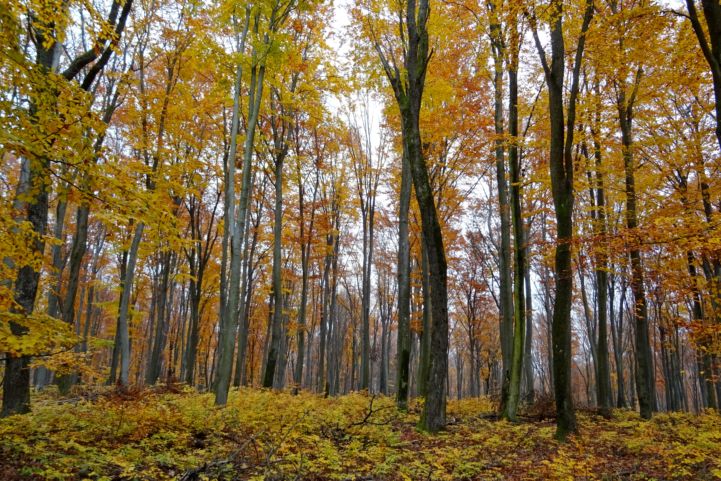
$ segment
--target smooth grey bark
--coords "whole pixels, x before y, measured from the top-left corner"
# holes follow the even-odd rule
[[[74,235],[69,258],[69,272],[66,292],[63,303],[62,316],[63,321],[71,325],[75,322],[75,300],[80,279],[80,270],[83,258],[86,250],[88,223],[89,213],[90,207],[88,203],[83,203],[76,209],[76,223]],[[60,376],[57,380],[60,392],[65,393],[69,392],[70,388],[75,382],[77,376],[73,375]],[[84,298],[81,293],[80,299]]]
[[[252,53],[248,103],[248,116],[243,155],[241,189],[237,216],[235,212],[235,168],[240,110],[240,98],[242,79],[242,62],[238,63],[235,78],[230,150],[226,167],[225,208],[225,229],[222,243],[223,255],[221,263],[221,311],[217,353],[218,361],[217,372],[214,384],[215,405],[226,405],[232,372],[235,342],[237,311],[240,294],[241,260],[241,252],[245,232],[247,207],[250,199],[251,179],[251,162],[253,154],[254,138],[260,107],[265,69],[264,63],[259,65],[257,48]],[[244,52],[251,19],[251,8],[246,6],[244,25],[241,32],[237,38],[238,52]],[[253,20],[253,33],[257,35],[259,28],[260,14],[256,13]]]
[[[246,361],[248,346],[248,334],[251,308],[258,264],[261,256],[255,256],[258,247],[260,227],[263,209],[263,203],[267,186],[267,177],[263,177],[257,197],[255,209],[255,215],[252,226],[252,234],[249,239],[250,232],[245,236],[244,257],[243,267],[244,275],[240,291],[242,303],[240,308],[237,349],[236,366],[233,382],[235,386],[248,385]],[[251,190],[255,182],[251,181]],[[250,224],[250,214],[247,222]],[[252,371],[250,383],[252,385]]]
[[[506,171],[504,115],[504,91],[503,86],[504,62],[506,51],[502,28],[496,9],[495,0],[489,0],[488,7],[490,18],[490,36],[494,68],[493,84],[494,88],[494,129],[496,137],[494,141],[497,193],[499,206],[500,232],[499,271],[498,275],[499,279],[500,342],[501,346],[503,378],[501,401],[501,411],[505,413],[509,394],[514,338],[514,301],[512,277],[511,236],[511,213],[508,195],[508,184],[506,178]]]
[[[174,254],[170,251],[160,253],[160,283],[157,295],[157,316],[149,362],[147,366],[145,382],[151,385],[156,383],[161,374],[162,360],[162,355],[164,351],[168,333],[170,309],[168,307],[168,300],[170,285],[170,278],[171,272],[174,268]]]
[[[380,354],[379,379],[378,392],[384,395],[388,395],[388,357],[389,353],[387,348],[390,335],[389,330],[392,314],[392,307],[395,296],[395,292],[391,292],[390,282],[388,276],[382,276],[379,271],[378,276],[378,308],[381,327]]]
[[[455,356],[456,360],[456,397],[459,401],[463,396],[463,384],[464,378],[463,374],[464,366],[462,354],[459,347],[457,347]]]
[[[333,227],[334,225],[332,244],[333,244],[330,277],[330,304],[327,315],[329,332],[333,332],[336,342],[334,358],[334,362],[330,363],[331,355],[331,350],[327,353],[323,350],[324,356],[328,357],[327,375],[324,388],[324,395],[331,393],[330,383],[333,382],[334,386],[332,394],[338,394],[340,383],[340,367],[342,363],[343,345],[344,336],[347,328],[344,325],[341,329],[338,323],[338,316],[337,295],[339,276],[340,234],[341,223],[340,200],[338,196],[338,192],[334,187],[333,196],[332,211]],[[329,342],[326,347],[332,347]]]
[[[524,396],[527,403],[532,404],[535,399],[535,376],[533,362],[533,295],[531,277],[531,267],[527,257],[527,262],[524,279],[525,286],[526,312],[525,318],[526,322],[525,349],[524,358]],[[531,226],[529,221],[526,230],[525,236],[527,249]]]
[[[116,328],[111,358],[109,376],[106,382],[106,385],[112,385],[117,382],[120,354],[120,345],[119,341],[120,331]],[[125,277],[125,273],[127,269],[128,253],[128,249],[125,247],[118,259],[119,282],[121,290],[121,294],[118,300],[118,312],[120,312],[120,305],[122,302],[122,288]],[[132,230],[128,235],[128,240],[132,239]]]
[[[129,320],[129,314],[130,296],[134,282],[135,268],[138,250],[145,226],[144,222],[139,222],[136,226],[133,235],[132,241],[128,253],[125,275],[121,283],[121,289],[122,289],[119,313],[117,322],[118,338],[118,349],[120,368],[120,372],[118,382],[121,386],[127,386],[129,381],[130,355]]]
[[[48,315],[57,318],[60,314],[60,301],[62,286],[62,277],[65,265],[65,260],[63,254],[63,239],[65,220],[67,208],[67,190],[69,186],[65,184],[60,190],[55,212],[55,224],[53,230],[53,237],[56,242],[52,247],[52,261],[51,266],[53,274],[53,284],[51,288],[48,292]]]
[[[252,162],[255,136],[263,93],[267,54],[272,45],[272,36],[279,27],[279,22],[286,18],[294,2],[281,5],[280,1],[275,1],[268,17],[267,30],[262,37],[262,43],[260,49],[254,46],[251,61],[251,77],[249,87],[250,93],[248,97],[248,115],[243,155],[242,180],[237,219],[229,213],[226,222],[235,224],[231,245],[230,274],[226,304],[221,317],[221,328],[218,346],[218,371],[215,387],[215,405],[226,405],[231,379],[235,342],[237,311],[240,296],[241,256],[242,244],[245,237],[246,220],[252,187]],[[253,20],[253,34],[258,35],[261,21],[260,12],[256,10]],[[247,33],[250,20],[250,5],[246,9],[246,22],[243,32]],[[239,51],[244,51],[245,43],[245,33],[241,39]],[[233,164],[234,158],[231,154],[229,164]],[[241,76],[241,64],[237,76]],[[241,84],[237,78],[236,85]]]
[[[52,260],[51,264],[52,280],[52,287],[48,290],[47,301],[48,303],[47,312],[49,316],[55,318],[62,317],[60,310],[60,298],[62,294],[62,283],[63,271],[65,270],[66,258],[63,254],[64,234],[64,229],[67,206],[67,196],[69,185],[65,184],[59,190],[57,203],[55,211],[55,224],[53,228],[53,237],[56,243],[52,244]],[[36,377],[38,379],[37,388],[41,388],[50,381],[53,374],[42,365],[38,370]],[[61,376],[54,378],[58,384],[60,393],[64,395],[69,391],[70,385],[66,382],[62,382]],[[67,175],[67,167],[62,174]]]
[[[508,388],[508,395],[503,412],[504,417],[515,422],[520,398],[525,346],[526,325],[525,284],[525,271],[527,267],[525,231],[522,213],[522,191],[518,139],[518,80],[517,76],[519,48],[518,28],[515,21],[511,24],[511,48],[508,72],[509,78],[509,124],[510,144],[508,148],[509,167],[511,180],[510,192],[511,214],[514,244],[513,271],[513,332],[512,355]]]
[[[272,386],[274,390],[283,390],[285,387],[286,377],[286,373],[289,357],[289,352],[288,348],[290,339],[287,333],[289,316],[287,308],[290,297],[292,293],[289,281],[285,283],[281,299],[282,305],[281,310],[280,341],[278,345],[276,368]]]
[[[557,438],[564,441],[569,433],[577,430],[571,385],[572,352],[571,347],[571,311],[573,292],[573,276],[571,252],[571,244],[573,240],[573,210],[574,198],[573,175],[573,146],[576,103],[580,87],[579,82],[586,35],[594,14],[593,0],[587,0],[574,59],[567,108],[564,107],[565,50],[563,26],[563,0],[552,0],[550,8],[553,13],[550,19],[551,60],[550,65],[538,34],[535,17],[531,18],[534,41],[542,63],[549,95],[550,137],[551,142],[549,156],[552,192],[555,210],[557,232],[555,260],[556,285],[552,327],[554,388],[557,412]]]

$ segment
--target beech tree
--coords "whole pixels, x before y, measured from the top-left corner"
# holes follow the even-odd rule
[[[88,107],[82,100],[82,92],[88,92],[114,53],[114,48],[123,32],[133,1],[127,1],[122,5],[118,2],[113,3],[104,22],[104,32],[94,35],[92,47],[63,60],[61,72],[62,45],[57,39],[63,37],[69,14],[59,5],[40,12],[22,9],[29,22],[27,42],[32,42],[35,53],[34,61],[22,56],[28,51],[19,49],[21,38],[16,17],[6,20],[10,32],[8,50],[18,67],[28,69],[30,85],[20,94],[28,100],[27,117],[40,134],[53,136],[53,127],[45,123],[64,109],[67,113],[67,122],[90,115]],[[48,220],[49,196],[51,189],[50,171],[53,161],[63,160],[62,146],[53,146],[52,140],[47,149],[20,150],[17,154],[21,156],[21,175],[18,181],[13,205],[16,223],[29,222],[34,235],[30,255],[42,257],[45,245],[44,238]],[[26,355],[8,355],[4,375],[2,416],[29,411],[30,398],[30,357]],[[3,261],[15,266],[17,271],[12,290],[13,301],[9,313],[30,318],[33,314],[40,276],[40,269],[36,265],[7,258]],[[61,92],[65,92],[68,100],[74,99],[78,108],[72,109],[55,102]],[[20,323],[10,321],[12,335],[18,336],[27,333],[27,327]]]
[[[572,69],[572,77],[567,106],[564,106],[565,44],[563,25],[564,12],[562,2],[552,1],[548,20],[550,29],[551,55],[550,64],[540,38],[534,13],[530,13],[534,40],[543,68],[549,96],[550,143],[549,164],[557,226],[555,264],[556,289],[553,312],[553,372],[556,407],[558,413],[557,426],[557,437],[564,440],[568,433],[577,430],[571,388],[571,309],[573,290],[573,279],[571,245],[573,238],[574,171],[573,156],[576,104],[580,88],[580,75],[587,32],[594,14],[593,0],[587,0]]]

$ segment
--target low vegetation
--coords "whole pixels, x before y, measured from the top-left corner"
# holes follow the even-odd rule
[[[391,398],[354,393],[334,399],[303,393],[296,396],[255,389],[232,390],[226,408],[215,408],[212,395],[167,387],[160,389],[131,392],[122,395],[113,390],[86,392],[72,398],[61,398],[48,391],[36,397],[33,415],[17,415],[0,420],[0,480],[48,479],[153,480],[251,479],[256,480],[495,480],[721,480],[721,419],[718,414],[659,414],[650,421],[642,421],[635,412],[616,410],[608,420],[592,412],[579,412],[579,434],[562,444],[556,441],[554,419],[539,412],[528,412],[515,424],[497,420],[494,406],[486,397],[449,402],[449,426],[436,437],[416,430],[421,406],[412,403],[407,413],[398,411]]]

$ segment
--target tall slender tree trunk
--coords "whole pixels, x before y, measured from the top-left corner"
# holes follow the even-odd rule
[[[337,299],[338,277],[339,274],[338,263],[340,252],[340,233],[341,221],[339,201],[337,197],[337,192],[334,192],[333,210],[334,224],[333,255],[331,261],[330,302],[328,317],[328,329],[335,337],[337,344],[335,351],[336,355],[332,364],[330,363],[331,343],[327,342],[327,347],[328,351],[325,357],[329,360],[324,388],[324,394],[328,396],[330,389],[330,382],[334,383],[334,388],[333,395],[338,393],[340,381],[340,367],[342,363],[343,343],[345,332],[345,328],[340,332],[337,322]]]
[[[235,203],[234,180],[239,118],[239,108],[242,73],[242,64],[238,63],[234,88],[233,116],[231,130],[231,143],[228,163],[226,185],[226,211],[225,224],[229,234],[224,234],[224,256],[230,246],[229,273],[226,288],[225,299],[221,299],[221,308],[220,331],[218,341],[218,370],[215,383],[215,405],[223,405],[227,403],[232,371],[236,329],[237,309],[240,296],[240,282],[242,259],[241,251],[245,234],[246,219],[252,186],[251,160],[253,155],[254,139],[259,113],[264,81],[265,65],[258,63],[258,51],[254,48],[252,56],[251,76],[249,88],[248,105],[249,109],[243,155],[243,164],[240,197],[237,217],[235,213]],[[249,28],[251,12],[249,7],[246,7],[245,23],[239,41],[239,52],[243,52]],[[257,34],[259,29],[259,13],[255,13],[253,33]]]
[[[404,41],[404,65],[407,76],[401,79],[399,66],[390,64],[382,46],[377,42],[375,46],[395,95],[401,113],[404,150],[408,156],[413,184],[420,213],[424,246],[427,253],[431,285],[432,321],[430,364],[427,384],[428,388],[419,427],[430,432],[436,432],[444,427],[446,422],[446,383],[448,360],[448,319],[447,268],[442,230],[432,190],[427,166],[423,155],[420,131],[420,112],[426,71],[429,60],[429,46],[427,23],[430,11],[428,0],[408,1],[405,17],[405,22],[401,28],[405,30]]]
[[[63,321],[69,324],[73,324],[75,320],[75,311],[74,307],[78,286],[80,282],[80,272],[83,258],[86,251],[88,224],[90,207],[89,203],[84,202],[76,209],[76,221],[75,232],[71,249],[69,263],[69,272],[66,292],[63,303],[62,315]],[[59,390],[63,393],[69,392],[70,388],[76,381],[78,375],[71,374],[59,377],[58,382]]]
[[[399,210],[397,277],[398,281],[398,315],[397,338],[397,391],[396,402],[399,409],[406,410],[408,405],[409,385],[411,340],[410,317],[410,255],[409,232],[409,211],[412,183],[408,153],[404,147],[402,159]]]
[[[165,345],[167,337],[168,325],[166,321],[166,315],[171,264],[171,252],[164,252],[160,254],[161,271],[160,276],[161,278],[157,293],[157,312],[155,328],[155,332],[149,345],[150,349],[150,358],[147,367],[145,380],[146,384],[152,385],[156,383],[161,373],[162,355]]]
[[[55,211],[55,224],[53,230],[53,236],[56,242],[52,247],[52,262],[53,284],[49,290],[48,295],[48,306],[47,311],[49,316],[55,318],[62,317],[60,310],[60,298],[62,294],[62,280],[65,263],[63,252],[64,239],[63,238],[66,212],[67,210],[67,192],[68,186],[64,186],[59,189],[57,204]],[[38,370],[39,381],[38,386],[40,388],[49,381],[52,373],[45,368],[41,366]],[[59,376],[55,379],[61,394],[67,394],[70,387],[69,383],[63,380]]]
[[[518,83],[517,79],[518,41],[517,27],[514,21],[511,34],[513,39],[511,55],[512,59],[509,68],[509,133],[511,137],[509,148],[509,164],[511,180],[511,209],[514,240],[513,287],[513,341],[512,356],[507,400],[503,414],[505,418],[515,422],[520,395],[523,366],[524,342],[526,323],[525,319],[526,311],[524,291],[525,271],[527,266],[526,253],[526,243],[524,233],[524,224],[522,214],[522,193],[518,138]]]
[[[428,261],[428,257],[425,246],[421,245],[421,260],[420,264],[421,270],[422,310],[422,331],[420,335],[420,343],[418,371],[418,390],[421,397],[425,396],[427,389],[428,375],[430,364],[431,341],[432,329],[432,307],[430,275]]]
[[[629,251],[631,267],[631,288],[634,299],[633,313],[635,324],[636,372],[636,385],[641,417],[648,420],[655,409],[655,386],[649,333],[647,304],[641,253],[635,240]],[[626,227],[636,236],[638,227],[635,179],[635,165],[633,153],[632,121],[635,90],[630,99],[626,99],[625,88],[621,88],[618,100],[619,123],[621,128],[625,178],[626,208]]]
[[[368,390],[370,387],[370,320],[370,279],[368,278],[369,256],[369,222],[367,208],[367,204],[362,213],[363,219],[363,233],[362,244],[363,248],[362,259],[362,267],[361,318],[361,355],[360,378],[360,389]]]
[[[606,217],[606,208],[604,178],[601,148],[599,134],[601,119],[601,106],[597,103],[595,111],[595,124],[592,130],[595,171],[595,176],[592,183],[591,194],[595,209],[592,215],[596,235],[600,238],[601,242],[597,249],[595,257],[595,271],[597,295],[597,306],[598,318],[596,350],[597,354],[596,373],[597,401],[602,414],[608,418],[612,403],[607,324],[608,318],[608,262],[607,241],[608,229]],[[600,92],[598,83],[595,83],[595,94],[598,102],[600,102]]]
[[[504,111],[503,106],[504,96],[503,87],[504,59],[506,51],[502,34],[500,21],[496,11],[495,0],[489,0],[489,7],[491,19],[490,31],[494,65],[494,128],[496,138],[494,142],[496,165],[496,176],[500,223],[499,286],[500,335],[503,369],[501,409],[507,418],[507,407],[509,393],[514,343],[514,318],[511,247],[511,215],[508,197],[508,186],[506,178],[506,170],[504,130]]]
[[[275,199],[273,235],[273,258],[272,275],[274,306],[272,318],[271,337],[262,386],[266,388],[274,387],[274,379],[279,363],[283,361],[281,357],[282,330],[284,299],[281,264],[282,230],[282,171],[284,162],[283,155],[275,160]]]
[[[330,297],[330,274],[332,263],[332,256],[331,251],[333,243],[333,234],[326,234],[326,253],[321,281],[321,291],[320,296],[321,300],[319,354],[319,366],[316,389],[319,392],[323,391],[326,377],[325,363],[331,364],[330,359],[326,359],[326,347],[327,339]]]
[[[526,326],[524,364],[524,389],[526,402],[532,404],[535,399],[535,376],[533,362],[533,298],[530,263],[527,256],[527,263],[525,271],[525,287],[526,309]],[[530,233],[530,221],[526,228],[525,238],[526,240],[526,254],[528,254],[528,241]]]
[[[261,184],[255,211],[256,215],[252,225],[253,227],[252,235],[249,240],[250,233],[246,234],[245,239],[243,266],[244,277],[240,290],[241,301],[238,332],[238,343],[235,376],[233,382],[237,386],[252,384],[252,357],[250,361],[250,367],[251,379],[249,383],[247,377],[248,370],[246,361],[247,355],[251,302],[253,298],[256,265],[254,261],[258,244],[260,228],[260,224],[263,218],[262,213],[263,206],[261,201],[264,197],[267,184],[265,180]],[[250,188],[254,188],[254,183],[251,179]],[[249,213],[247,225],[250,225]]]
[[[549,93],[550,143],[549,163],[557,232],[555,260],[556,286],[552,326],[554,387],[557,413],[557,438],[564,440],[569,432],[575,432],[577,428],[572,396],[571,381],[572,352],[571,347],[571,309],[573,298],[573,280],[572,259],[574,190],[573,185],[573,158],[572,153],[575,125],[575,113],[582,59],[585,45],[585,36],[594,14],[593,0],[587,0],[574,61],[567,109],[564,113],[564,94],[565,52],[563,26],[563,1],[552,0],[551,9],[554,13],[550,20],[551,60],[550,67],[536,28],[533,28],[534,41],[541,58]]]
[[[614,298],[615,282],[612,282],[609,288],[610,295],[610,303],[609,307],[610,313],[610,322],[616,372],[616,383],[617,387],[616,408],[622,408],[626,407],[626,401],[623,362],[624,345],[623,340],[623,319],[625,307],[626,285],[624,281],[621,282],[621,295],[619,303],[618,315],[616,316],[614,308]]]
[[[298,173],[299,195],[300,232],[301,252],[301,292],[300,305],[298,309],[297,355],[298,356],[294,376],[294,381],[298,389],[302,386],[305,342],[306,308],[308,296],[309,265],[312,242],[310,241],[313,231],[313,221],[314,209],[311,215],[309,231],[306,235],[305,228],[305,214],[302,183],[299,171]],[[313,201],[314,204],[318,184],[317,175]],[[308,240],[305,239],[307,234]]]
[[[420,426],[430,432],[436,432],[446,425],[446,383],[448,356],[448,321],[447,268],[442,231],[431,187],[426,164],[422,154],[419,121],[420,104],[422,89],[411,94],[410,102],[413,106],[408,111],[405,121],[406,125],[405,134],[418,205],[421,212],[423,239],[428,258],[429,276],[431,288],[431,309],[430,364],[427,377],[424,409],[421,417]],[[427,49],[427,32],[424,41]],[[415,71],[419,66],[413,65]]]

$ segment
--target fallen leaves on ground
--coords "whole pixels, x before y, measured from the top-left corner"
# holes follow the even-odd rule
[[[156,390],[141,391],[122,396],[110,392],[64,400],[45,394],[35,401],[33,413],[0,420],[0,479],[185,480],[382,480],[721,480],[721,418],[716,414],[659,414],[646,423],[630,411],[615,411],[609,420],[590,413],[579,412],[580,432],[563,445],[554,440],[555,426],[551,420],[510,423],[493,419],[493,403],[483,398],[448,402],[449,429],[436,436],[417,431],[419,405],[406,412],[397,411],[392,398],[357,393],[332,399],[306,393],[295,395],[252,389],[233,390],[227,407],[215,407],[211,394],[199,394],[187,389],[179,392]]]

